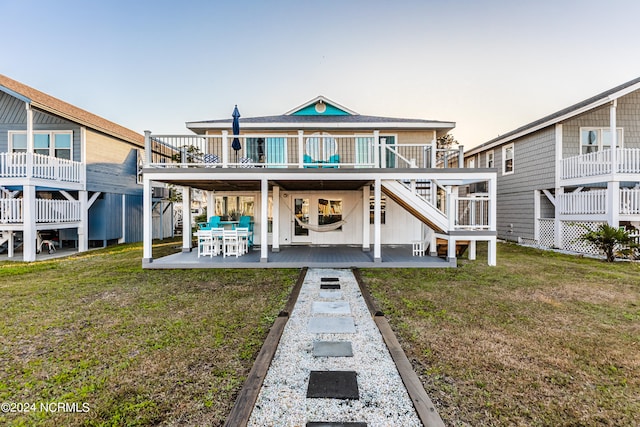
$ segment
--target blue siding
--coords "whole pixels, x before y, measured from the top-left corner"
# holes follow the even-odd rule
[[[125,198],[125,242],[128,243],[138,242],[143,240],[143,196],[126,195]]]
[[[102,240],[104,241],[122,238],[122,194],[105,193],[99,199],[94,202],[89,211],[89,240]]]

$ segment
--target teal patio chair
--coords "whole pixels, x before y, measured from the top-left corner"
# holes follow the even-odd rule
[[[249,231],[248,238],[248,244],[249,248],[252,247],[253,241],[253,224],[251,220],[253,218],[250,216],[240,216],[238,225],[233,228],[245,228]]]

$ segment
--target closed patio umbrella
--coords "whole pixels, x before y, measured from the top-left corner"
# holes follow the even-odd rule
[[[240,114],[236,105],[232,114],[233,119],[232,124],[232,130],[234,136],[238,136],[240,132],[239,121]],[[241,144],[239,138],[235,137],[232,142],[232,147],[235,152],[235,156],[236,164],[238,161],[238,152],[241,148]]]

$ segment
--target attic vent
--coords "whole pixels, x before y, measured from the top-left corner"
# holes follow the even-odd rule
[[[322,100],[319,100],[315,105],[315,111],[320,114],[324,113],[326,110],[326,104],[324,104]]]

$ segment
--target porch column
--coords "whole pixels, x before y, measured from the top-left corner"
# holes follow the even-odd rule
[[[14,231],[10,231],[9,230],[8,235],[9,233],[7,243],[8,247],[7,248],[7,252],[8,258],[13,258],[14,256],[15,235]]]
[[[534,219],[533,217],[534,222],[533,226],[534,232],[534,240],[538,243],[540,239],[539,224],[541,214],[540,213],[540,204],[541,194],[540,190],[534,190]]]
[[[476,240],[470,240],[468,250],[468,259],[471,260],[475,260],[476,258]]]
[[[36,193],[34,185],[24,185],[23,190],[23,260],[27,262],[36,261],[36,240],[37,236],[36,223]]]
[[[268,181],[265,177],[261,181],[261,208],[260,231],[260,236],[261,240],[260,243],[261,255],[260,262],[268,262],[268,244],[267,223],[268,219],[267,216],[268,194]]]
[[[152,262],[152,194],[151,181],[145,176],[143,176],[143,261],[142,259],[143,264]]]
[[[363,188],[363,195],[362,199],[363,207],[363,216],[362,214],[363,222],[363,226],[362,231],[363,235],[362,240],[362,249],[366,252],[370,251],[370,223],[369,219],[370,211],[369,201],[370,197],[370,186],[366,184]]]
[[[606,205],[607,213],[607,221],[611,227],[619,228],[620,204],[620,182],[616,180],[614,181],[609,181],[607,184],[607,207]]]
[[[33,164],[34,142],[33,115],[33,111],[30,103],[26,103],[27,127],[26,134],[27,132],[27,140],[26,177],[27,179],[33,177]],[[34,261],[35,259],[35,253],[34,255]]]
[[[374,262],[381,262],[381,181],[380,177],[375,179],[374,196]]]
[[[302,130],[298,130],[298,135],[297,139],[298,147],[298,158],[299,168],[303,168],[304,167],[303,162],[304,164],[304,150],[303,137],[304,131]]]
[[[85,189],[78,192],[78,199],[80,203],[80,222],[79,226],[77,230],[78,236],[78,252],[84,252],[88,250],[88,214],[89,208],[88,197],[88,193]]]
[[[373,134],[373,149],[374,167],[377,168],[381,167],[380,164],[380,152],[381,154],[380,145],[379,131],[375,130]]]
[[[207,223],[210,217],[215,215],[215,192],[213,191],[207,191],[206,194],[207,205],[206,212],[206,221]]]
[[[618,171],[617,152],[617,116],[616,112],[617,108],[617,99],[615,99],[611,102],[610,109],[610,122],[611,144],[611,167],[612,179],[614,179]]]
[[[556,248],[563,249],[562,232],[562,221],[560,220],[562,200],[563,199],[564,189],[563,187],[558,187],[556,190],[555,201],[556,199],[555,207],[554,230],[554,245]]]
[[[279,252],[279,208],[280,190],[280,186],[273,186],[272,191],[272,252]],[[267,208],[265,206],[265,211]],[[266,222],[265,227],[266,229]]]
[[[455,237],[449,235],[448,239],[447,256],[447,261],[451,261],[456,259],[456,245],[457,243]]]
[[[487,261],[489,266],[496,266],[497,242],[497,238],[494,236],[489,239],[488,244],[488,254],[487,256],[488,260]]]
[[[182,235],[183,239],[182,252],[191,252],[192,237],[191,234],[191,188],[186,186],[182,188]]]

